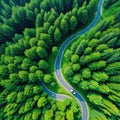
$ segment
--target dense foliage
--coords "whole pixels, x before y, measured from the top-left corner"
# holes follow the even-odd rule
[[[63,68],[63,72],[67,80],[79,90],[83,90],[85,93],[89,102],[91,103],[91,108],[92,110],[90,114],[90,120],[120,120],[120,16],[119,18],[120,13],[118,11],[114,17],[112,16],[107,18],[103,20],[93,29],[87,34],[77,38],[77,40],[71,44],[71,46],[66,51],[64,55],[64,59],[66,62],[64,61]]]
[[[48,63],[48,59],[50,54],[56,54],[57,48],[56,46],[60,43],[65,36],[73,32],[79,28],[83,27],[91,21],[95,14],[97,4],[95,0],[49,0],[1,0],[0,3],[0,120],[53,120],[51,119],[60,120],[76,120],[81,118],[79,105],[72,100],[57,101],[49,97],[43,90],[42,86],[37,83],[43,81],[45,82],[43,83],[50,84],[53,88],[54,86],[53,76],[48,72],[50,67]]]

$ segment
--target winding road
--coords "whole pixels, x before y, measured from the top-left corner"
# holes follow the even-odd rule
[[[64,52],[68,45],[77,37],[81,35],[86,33],[87,32],[98,23],[99,19],[101,18],[102,12],[102,6],[104,2],[104,0],[99,0],[99,1],[96,14],[94,19],[85,29],[74,34],[67,39],[66,40],[61,46],[59,50],[59,52],[56,58],[54,66],[54,73],[57,80],[62,86],[67,91],[72,94],[73,94],[73,95],[80,105],[82,114],[82,119],[80,120],[88,120],[89,118],[89,113],[87,104],[85,100],[80,94],[79,92],[75,90],[72,86],[69,85],[65,79],[62,74],[61,67],[62,60]],[[46,87],[42,82],[44,90],[52,97],[53,97],[59,100],[63,100],[65,98],[70,98],[69,96],[61,94],[57,94],[53,92],[46,88]],[[72,93],[74,92],[75,94]],[[72,90],[74,91],[71,91]]]
[[[73,94],[74,96],[77,100],[81,107],[82,116],[82,120],[88,120],[89,118],[89,113],[87,104],[84,98],[80,95],[78,91],[77,91],[68,84],[62,74],[61,67],[62,60],[64,52],[67,47],[74,39],[80,35],[85,34],[87,32],[93,27],[97,24],[102,14],[102,6],[104,2],[104,0],[100,0],[98,4],[96,15],[94,19],[90,25],[83,30],[78,32],[78,33],[73,34],[72,36],[67,39],[66,40],[61,46],[59,50],[59,52],[56,58],[54,68],[54,72],[56,77],[58,81],[64,88],[65,89],[69,92],[71,93],[71,89],[75,91],[74,92],[77,94]]]

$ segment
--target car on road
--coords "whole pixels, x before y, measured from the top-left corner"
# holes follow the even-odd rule
[[[70,89],[70,92],[75,95],[77,93],[72,89]]]

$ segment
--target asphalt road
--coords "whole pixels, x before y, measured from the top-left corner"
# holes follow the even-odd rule
[[[43,86],[43,90],[50,96],[58,100],[59,100],[63,101],[65,98],[72,99],[70,96],[63,94],[58,94],[54,92],[47,88],[45,84],[43,82],[39,82],[38,84]]]
[[[56,58],[54,66],[54,73],[56,77],[56,78],[58,81],[64,88],[65,89],[70,93],[73,94],[73,95],[80,105],[81,107],[82,116],[82,120],[88,120],[89,118],[89,113],[87,104],[85,100],[80,94],[80,93],[73,88],[73,87],[68,84],[62,74],[61,67],[62,60],[64,52],[68,45],[74,40],[75,40],[75,38],[81,35],[86,33],[87,32],[96,25],[101,17],[102,13],[102,6],[104,2],[104,0],[99,0],[99,3],[97,9],[96,15],[94,19],[85,29],[74,34],[67,39],[66,40],[61,46],[59,50],[59,52]],[[63,99],[63,98],[60,94],[59,99]],[[75,92],[75,94],[72,93]],[[70,91],[73,90],[72,92]],[[64,98],[66,97],[65,95]],[[57,99],[57,96],[56,97]]]

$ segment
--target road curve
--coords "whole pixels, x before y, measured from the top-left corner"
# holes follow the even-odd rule
[[[47,88],[45,84],[43,82],[39,82],[38,85],[42,86],[44,91],[50,96],[53,98],[57,99],[58,100],[63,101],[65,98],[72,99],[70,96],[63,94],[58,94],[54,92]]]
[[[104,0],[99,0],[98,6],[97,9],[96,15],[94,19],[91,24],[86,27],[85,29],[74,34],[67,39],[66,40],[61,46],[59,50],[59,52],[56,58],[54,66],[54,73],[56,77],[56,78],[58,81],[64,88],[65,89],[70,93],[72,92],[69,90],[73,89],[74,90],[76,94],[73,94],[73,95],[80,105],[82,114],[82,119],[80,120],[88,120],[89,118],[89,113],[87,104],[84,98],[80,95],[78,91],[76,91],[73,87],[68,84],[62,74],[61,67],[62,60],[64,52],[67,47],[74,39],[80,35],[85,34],[87,32],[93,27],[97,24],[102,14],[102,6],[104,2]]]

